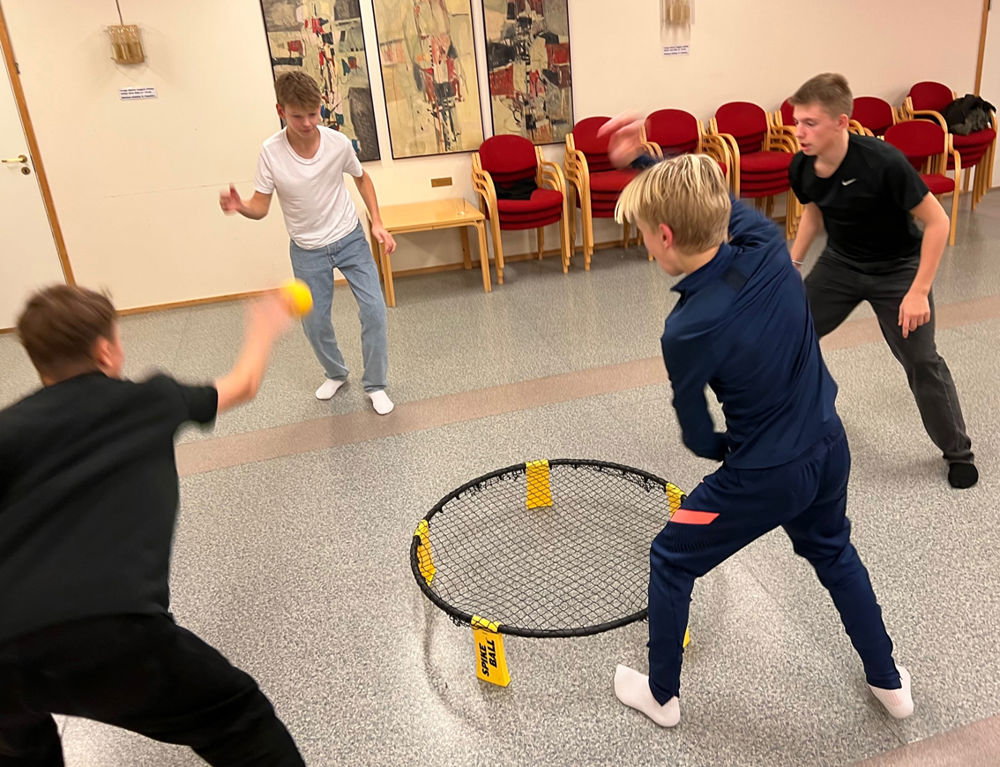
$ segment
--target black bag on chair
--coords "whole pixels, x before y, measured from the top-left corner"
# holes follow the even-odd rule
[[[967,135],[991,127],[991,113],[996,111],[992,104],[973,94],[967,94],[950,103],[942,112],[950,133],[962,135]]]
[[[498,199],[515,200],[530,200],[533,192],[538,188],[533,177],[522,179],[505,184],[501,183],[495,183],[496,194]]]

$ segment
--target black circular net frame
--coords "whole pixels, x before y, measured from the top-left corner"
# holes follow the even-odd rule
[[[410,554],[412,572],[425,595],[456,622],[468,625],[475,615],[498,624],[500,633],[532,637],[568,637],[594,634],[647,618],[650,543],[671,517],[666,481],[645,471],[613,463],[573,459],[549,460],[552,506],[526,508],[526,465],[522,463],[486,474],[449,493],[425,517],[435,573],[429,584],[421,573],[418,554],[421,538],[414,534]]]

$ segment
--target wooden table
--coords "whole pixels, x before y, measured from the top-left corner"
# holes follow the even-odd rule
[[[467,227],[473,227],[477,233],[484,290],[490,292],[491,286],[484,214],[464,198],[451,198],[432,201],[379,207],[384,228],[393,235],[412,232],[457,228],[461,229],[464,268],[471,269],[470,245]],[[368,226],[370,243],[382,276],[385,292],[386,305],[392,307],[396,306],[390,254],[385,253],[383,246],[371,235],[371,222],[369,218]]]

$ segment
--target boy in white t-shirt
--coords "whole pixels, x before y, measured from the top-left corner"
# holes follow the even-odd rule
[[[288,72],[276,78],[277,113],[287,126],[263,142],[254,183],[254,195],[243,201],[233,185],[219,196],[221,208],[227,214],[238,213],[255,221],[268,215],[272,194],[277,191],[290,241],[290,254],[294,275],[308,284],[313,296],[314,310],[303,318],[303,329],[325,371],[326,379],[316,392],[317,399],[329,400],[347,380],[348,370],[338,346],[331,319],[334,268],[340,268],[359,305],[364,366],[363,386],[376,412],[384,416],[395,407],[386,393],[388,360],[385,304],[375,263],[356,210],[344,182],[343,173],[350,173],[370,214],[373,234],[390,254],[395,250],[395,240],[383,227],[373,182],[363,168],[347,136],[319,124],[321,95],[315,80],[303,72]]]

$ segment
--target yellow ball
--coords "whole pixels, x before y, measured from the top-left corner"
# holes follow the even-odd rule
[[[285,283],[282,287],[282,292],[288,306],[289,312],[296,317],[301,317],[309,313],[313,306],[313,301],[310,289],[304,281],[296,279],[292,279]]]

